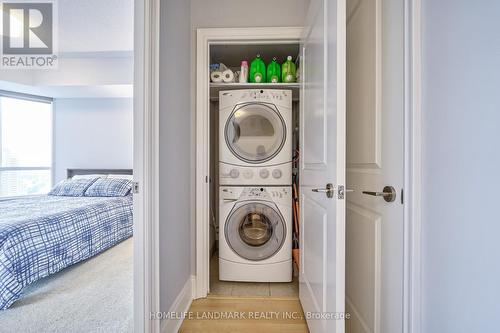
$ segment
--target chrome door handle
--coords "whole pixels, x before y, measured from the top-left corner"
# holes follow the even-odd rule
[[[367,195],[383,197],[386,202],[391,202],[395,201],[396,197],[396,192],[393,186],[385,186],[382,192],[367,191],[363,191],[362,193]]]
[[[334,188],[333,184],[329,183],[327,185],[326,183],[326,188],[316,188],[312,189],[312,192],[315,192],[326,193],[326,194],[328,198],[332,198],[334,194]]]

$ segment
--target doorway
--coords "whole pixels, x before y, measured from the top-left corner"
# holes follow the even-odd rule
[[[285,297],[298,298],[298,271],[292,262],[293,212],[293,195],[292,184],[298,179],[297,170],[293,168],[298,146],[298,123],[299,83],[260,83],[218,82],[211,72],[210,95],[210,234],[209,240],[211,251],[209,297],[234,296]],[[226,67],[237,73],[243,58],[249,60],[257,57],[266,63],[284,63],[289,57],[298,62],[300,50],[298,42],[287,41],[277,42],[263,40],[258,42],[218,42],[209,45],[210,63]]]
[[[119,9],[110,2],[101,3],[97,15],[93,4],[77,2],[32,1],[28,4],[16,4],[17,9],[1,8],[5,21],[18,22],[10,34],[22,42],[23,30],[22,16],[34,13],[40,26],[33,38],[40,45],[36,49],[52,60],[41,72],[34,62],[27,68],[0,68],[0,131],[2,135],[0,146],[0,184],[3,256],[2,309],[0,316],[3,331],[129,331],[133,329],[133,214],[131,189],[133,168],[133,39],[134,6],[132,1],[124,1]]]
[[[240,294],[248,296],[268,295],[287,292],[291,295],[296,294],[296,289],[292,285],[273,288],[269,283],[255,284],[251,288],[243,283],[232,282],[220,283],[217,275],[218,271],[217,264],[218,260],[214,245],[216,229],[213,223],[214,217],[219,215],[218,204],[220,197],[216,181],[219,170],[217,166],[219,122],[217,117],[219,104],[219,91],[224,89],[240,89],[252,88],[256,86],[236,84],[232,87],[228,85],[222,86],[215,84],[209,85],[210,80],[208,68],[212,57],[217,61],[225,61],[231,64],[235,60],[224,56],[233,54],[238,50],[237,58],[241,61],[241,55],[250,58],[255,57],[257,50],[268,50],[273,52],[282,49],[282,53],[297,52],[302,28],[264,28],[242,29],[202,29],[198,29],[197,85],[197,125],[200,129],[196,138],[196,142],[199,153],[197,153],[197,179],[204,180],[196,183],[197,192],[196,208],[199,213],[196,223],[196,298],[203,298],[207,296],[211,287],[220,294]],[[273,86],[273,88],[291,90],[294,98],[298,96],[298,84]],[[206,187],[209,178],[212,182]]]

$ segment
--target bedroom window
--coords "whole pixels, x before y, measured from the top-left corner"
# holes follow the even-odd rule
[[[7,94],[0,92],[0,197],[5,197],[40,194],[48,193],[52,185],[52,102],[48,99],[31,96],[12,93]]]

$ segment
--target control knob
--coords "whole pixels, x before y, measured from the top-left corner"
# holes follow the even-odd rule
[[[239,176],[239,170],[235,169],[231,169],[230,172],[230,177],[233,178],[238,178]]]
[[[269,171],[266,169],[261,169],[259,173],[260,177],[264,179],[268,178],[269,176]]]

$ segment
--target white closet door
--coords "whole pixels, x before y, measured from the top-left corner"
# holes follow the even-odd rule
[[[403,30],[404,0],[347,0],[347,155],[347,186],[356,190],[347,196],[346,210],[346,310],[352,315],[346,326],[346,333],[398,333],[402,331],[403,321],[403,236],[403,205],[401,201],[401,191],[404,179],[403,168],[403,89],[404,85],[403,74]],[[382,196],[381,192],[390,190],[389,186],[394,189],[394,197]]]
[[[340,190],[345,181],[345,16],[346,12],[345,0],[312,0],[310,6],[302,46],[302,84],[300,140],[301,144],[300,183],[301,215],[301,233],[300,298],[311,333],[344,333],[345,321],[334,317],[344,312],[345,302],[344,290],[345,258],[345,201]]]

